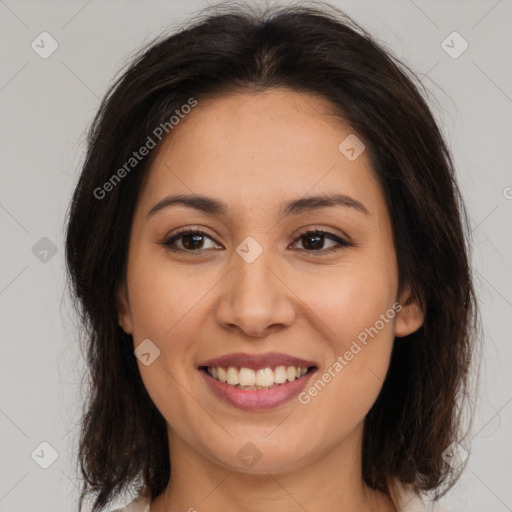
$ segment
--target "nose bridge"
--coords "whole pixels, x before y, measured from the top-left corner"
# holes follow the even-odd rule
[[[232,259],[234,269],[230,273],[229,283],[224,290],[220,305],[217,310],[218,321],[226,327],[236,326],[250,336],[262,336],[268,328],[277,324],[282,326],[289,325],[295,317],[295,310],[286,287],[275,274],[279,274],[276,255],[272,253],[271,248],[264,247],[252,237],[248,237],[237,247]]]
[[[274,300],[273,286],[270,282],[271,278],[276,279],[269,269],[272,265],[272,260],[276,261],[269,249],[261,252],[261,254],[254,256],[255,247],[251,247],[250,242],[244,246],[242,243],[237,249],[237,255],[233,257],[234,262],[236,279],[234,285],[236,291],[239,305],[243,301],[247,301],[262,306]],[[240,253],[247,249],[247,245],[249,248],[247,252],[241,256]],[[249,301],[250,297],[254,300]]]

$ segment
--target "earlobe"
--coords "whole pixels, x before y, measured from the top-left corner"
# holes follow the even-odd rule
[[[402,293],[402,300],[399,301],[402,306],[401,310],[397,314],[395,325],[395,337],[403,337],[413,333],[419,329],[423,323],[425,315],[425,307],[421,300],[416,297],[407,289],[403,295]]]
[[[126,286],[124,282],[119,288],[116,295],[118,316],[118,323],[123,330],[127,334],[132,334],[132,325]]]

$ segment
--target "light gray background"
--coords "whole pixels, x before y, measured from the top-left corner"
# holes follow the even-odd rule
[[[1,241],[0,301],[1,332],[0,458],[0,512],[34,511],[55,512],[76,510],[77,480],[74,463],[80,407],[80,373],[84,363],[76,347],[77,332],[69,302],[64,293],[63,227],[65,214],[84,151],[84,131],[114,75],[132,52],[166,28],[174,26],[207,3],[203,1],[44,1],[0,0],[0,142],[0,219]],[[512,135],[512,4],[511,0],[449,1],[404,0],[355,2],[342,0],[332,3],[344,9],[409,64],[420,76],[435,98],[431,104],[452,149],[473,226],[475,275],[481,304],[485,334],[479,396],[468,469],[456,488],[441,502],[448,511],[501,512],[512,510],[512,346],[510,339],[512,310],[511,233],[512,203]],[[42,59],[30,46],[43,30],[49,32],[60,46],[48,59]],[[42,469],[30,456],[43,440],[55,448],[59,458],[47,469]],[[455,60],[440,45],[455,30],[469,43],[469,48]],[[57,254],[33,254],[32,248],[45,236],[56,246]]]

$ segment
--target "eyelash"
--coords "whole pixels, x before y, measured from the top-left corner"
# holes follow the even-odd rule
[[[329,248],[328,249],[314,250],[301,249],[301,251],[312,253],[318,253],[322,254],[336,252],[346,247],[354,246],[353,244],[342,238],[327,231],[315,228],[316,229],[307,229],[300,232],[292,244],[293,245],[300,239],[304,237],[315,235],[323,236],[337,242],[338,246]],[[199,235],[204,236],[213,240],[209,235],[199,230],[188,228],[182,230],[167,237],[162,244],[170,250],[174,252],[188,253],[191,254],[203,252],[202,250],[191,250],[178,248],[172,245],[183,235]]]

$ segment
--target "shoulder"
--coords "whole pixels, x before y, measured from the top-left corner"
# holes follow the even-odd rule
[[[400,512],[447,512],[446,509],[440,507],[438,503],[428,501],[424,501],[421,495],[416,491],[412,485],[404,484],[397,479],[394,479],[388,486],[389,491],[393,502]]]
[[[397,479],[394,479],[389,483],[388,488],[392,501],[399,511],[404,512],[431,512],[427,508],[419,493],[416,492],[412,485],[404,484]]]
[[[150,497],[146,494],[140,494],[131,502],[127,505],[123,507],[114,509],[109,512],[149,512],[150,508]]]

